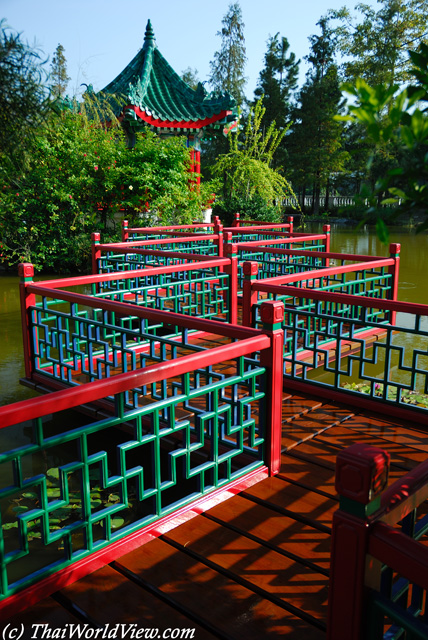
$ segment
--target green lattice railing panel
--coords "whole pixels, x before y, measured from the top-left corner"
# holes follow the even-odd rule
[[[104,380],[102,385],[109,384],[107,396],[98,388],[97,402],[103,409],[102,417],[91,418],[55,411],[72,393],[76,405],[95,400],[90,385],[50,394],[51,403],[44,413],[20,425],[14,425],[13,420],[0,433],[0,464],[2,483],[0,494],[1,523],[0,536],[1,595],[6,597],[140,529],[200,497],[263,465],[265,441],[264,395],[258,384],[266,371],[251,357],[239,356],[230,360],[218,357],[219,362],[200,367],[189,357],[181,361],[181,370],[169,374],[158,370],[148,376],[148,371],[118,377],[115,389],[111,380]]]
[[[178,270],[170,273],[140,274],[124,279],[112,279],[92,284],[92,295],[100,298],[117,300],[155,309],[180,313],[191,316],[221,320],[227,319],[229,309],[228,305],[229,297],[229,275],[222,272],[218,266],[182,271]]]
[[[337,303],[331,301],[328,305],[320,300],[305,308],[286,310],[285,338],[284,375],[291,379],[308,382],[321,388],[345,391],[355,397],[359,395],[377,402],[414,409],[428,410],[428,326],[427,317],[408,313],[399,313],[394,326],[387,323],[391,312],[384,308],[377,307],[375,301],[373,306],[344,305],[342,315],[338,312]]]

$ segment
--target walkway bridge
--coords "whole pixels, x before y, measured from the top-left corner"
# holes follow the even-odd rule
[[[258,276],[246,254],[239,283],[239,252],[250,249],[227,241],[223,256],[167,257],[175,263],[129,267],[122,247],[104,247],[94,238],[94,261],[100,273],[88,277],[33,283],[30,266],[21,266],[26,383],[50,394],[0,409],[2,432],[2,559],[0,616],[32,633],[31,624],[47,622],[58,628],[72,622],[87,623],[91,629],[126,622],[142,627],[194,629],[196,638],[289,637],[345,638],[390,637],[401,629],[426,638],[426,571],[424,503],[426,499],[426,394],[428,306],[396,302],[398,255],[385,258],[342,256],[343,264],[330,265],[339,259],[318,246],[305,266],[308,248],[291,251],[287,237],[264,248],[283,251],[276,282]],[[123,269],[103,272],[103,251],[122,260]],[[136,256],[154,256],[160,248],[145,249],[131,246]],[[78,421],[68,410],[78,407],[83,411]],[[314,271],[313,259],[324,262]]]

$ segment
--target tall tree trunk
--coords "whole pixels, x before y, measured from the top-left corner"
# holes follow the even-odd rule
[[[301,201],[301,209],[304,214],[305,212],[305,207],[306,189],[306,184],[304,184],[302,188]]]

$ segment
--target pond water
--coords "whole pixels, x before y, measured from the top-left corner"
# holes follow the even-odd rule
[[[24,367],[22,353],[22,344],[18,276],[0,273],[0,406],[38,395],[19,384],[19,379],[24,377]],[[400,283],[398,296],[399,300],[423,303],[428,304],[428,233],[417,234],[413,231],[405,228],[392,228],[389,241],[401,243]],[[350,227],[341,227],[332,225],[331,251],[370,255],[388,255],[388,246],[381,243],[372,229],[355,230]],[[314,224],[304,230],[318,232],[322,230],[322,225]]]

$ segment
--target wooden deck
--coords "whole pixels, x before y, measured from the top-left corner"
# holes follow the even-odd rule
[[[391,455],[391,482],[427,457],[428,445],[427,431],[422,428],[308,396],[283,396],[283,452],[281,472],[277,477],[265,479],[151,540],[143,546],[67,587],[2,624],[25,625],[24,639],[34,637],[34,624],[48,624],[52,630],[73,623],[101,629],[107,624],[128,623],[137,628],[159,628],[159,637],[167,629],[195,629],[194,638],[261,639],[281,636],[295,640],[325,639],[328,587],[331,520],[338,503],[334,487],[335,459],[339,450],[356,442],[366,442],[386,449]],[[131,637],[128,626],[114,637]]]

